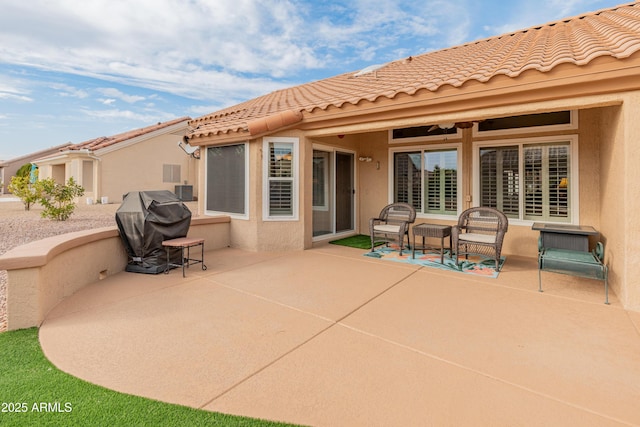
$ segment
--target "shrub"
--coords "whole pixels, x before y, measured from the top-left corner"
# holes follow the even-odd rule
[[[24,205],[26,212],[30,210],[31,205],[35,204],[41,198],[40,187],[36,184],[31,184],[29,175],[25,176],[19,176],[17,175],[12,177],[10,182],[7,188],[12,194],[21,199]]]
[[[66,185],[58,184],[51,177],[43,180],[37,181],[37,186],[41,191],[40,204],[45,208],[41,214],[43,217],[61,221],[67,220],[72,214],[76,207],[75,198],[84,195],[84,188],[76,183],[73,178],[69,178]]]

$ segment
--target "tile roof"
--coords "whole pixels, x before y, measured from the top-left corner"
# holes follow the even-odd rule
[[[107,137],[100,137],[64,147],[59,151],[76,150],[89,150],[94,151],[100,149],[122,142],[162,129],[190,120],[190,117],[183,117],[165,122],[159,122],[156,124]]]
[[[364,100],[374,101],[382,97],[392,99],[401,94],[413,95],[420,90],[436,91],[444,86],[459,87],[470,81],[487,82],[497,76],[502,75],[513,78],[528,70],[547,72],[561,64],[585,65],[603,55],[623,60],[640,50],[640,3],[636,2],[594,12],[437,51],[426,53],[385,64],[376,70],[356,76],[353,72],[277,91],[190,121],[191,130],[189,137],[205,137],[249,130],[248,123],[257,119],[284,114],[289,110],[296,113],[305,112],[311,113],[318,109],[325,110],[331,106],[340,107],[346,104],[355,105]],[[262,130],[265,126],[256,126]]]

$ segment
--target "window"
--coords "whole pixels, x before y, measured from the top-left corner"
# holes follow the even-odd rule
[[[181,173],[181,166],[173,164],[163,164],[163,183],[180,183],[181,179],[180,175]]]
[[[248,191],[248,153],[246,144],[239,144],[235,145],[211,147],[207,148],[206,181],[206,211],[224,213],[246,217],[248,210],[248,203],[247,199]]]
[[[565,110],[563,111],[522,115],[487,119],[479,122],[474,131],[474,136],[499,135],[504,135],[518,133],[524,133],[554,131],[572,129],[577,129],[578,125],[578,115],[576,111]]]
[[[461,138],[462,136],[461,130],[452,123],[447,124],[436,124],[412,127],[392,129],[389,133],[391,143],[399,143],[414,142],[433,140],[441,140],[449,138]]]
[[[264,138],[264,156],[265,188],[264,195],[265,199],[263,215],[265,219],[297,219],[298,214],[297,201],[297,181],[298,169],[297,150],[298,140],[294,138]]]
[[[479,172],[478,186],[479,204],[501,210],[510,218],[534,221],[571,222],[571,189],[575,182],[571,177],[572,149],[572,138],[567,141],[546,141],[514,143],[492,146],[480,146],[478,150],[479,158],[477,168]]]
[[[424,199],[426,204],[425,209],[425,213],[434,214],[457,214],[457,152],[452,150],[444,150],[440,151],[424,152],[424,169],[425,191]]]
[[[326,151],[314,150],[313,155],[313,209],[327,211],[329,204],[329,175],[330,153]]]
[[[412,151],[399,151],[393,152],[393,198],[394,202],[408,203],[414,207],[418,213],[434,215],[457,215],[459,204],[459,178],[458,174],[459,164],[458,148],[453,147],[434,149],[423,149]]]

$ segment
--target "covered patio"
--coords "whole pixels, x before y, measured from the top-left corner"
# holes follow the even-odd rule
[[[45,354],[60,370],[115,390],[202,409],[309,425],[566,425],[595,426],[640,424],[640,313],[625,310],[615,294],[610,295],[611,305],[605,306],[602,282],[544,273],[545,293],[539,293],[535,258],[509,255],[498,279],[472,277],[458,273],[396,263],[363,256],[366,251],[323,243],[301,252],[248,252],[233,248],[206,252],[207,271],[192,265],[185,278],[176,270],[167,275],[117,273],[82,289],[51,310],[40,329],[40,340]]]

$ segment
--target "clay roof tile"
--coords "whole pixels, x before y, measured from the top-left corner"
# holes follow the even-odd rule
[[[191,121],[190,137],[209,136],[247,129],[247,121],[273,116],[277,123],[278,114],[290,110],[304,113],[352,104],[356,105],[363,101],[374,101],[382,97],[392,99],[401,94],[413,95],[422,90],[437,91],[444,86],[459,87],[472,80],[484,83],[499,75],[515,78],[528,70],[547,72],[564,63],[582,66],[601,56],[609,56],[619,59],[626,58],[640,50],[640,3],[636,2],[493,37],[419,55],[363,70],[358,73],[348,73],[277,91]]]
[[[136,137],[180,123],[192,119],[189,117],[182,117],[180,118],[165,122],[159,122],[153,125],[137,129],[127,131],[122,133],[107,137],[103,136],[75,144],[71,144],[60,151],[73,150],[87,150],[94,151],[103,148],[125,141],[132,139]]]

